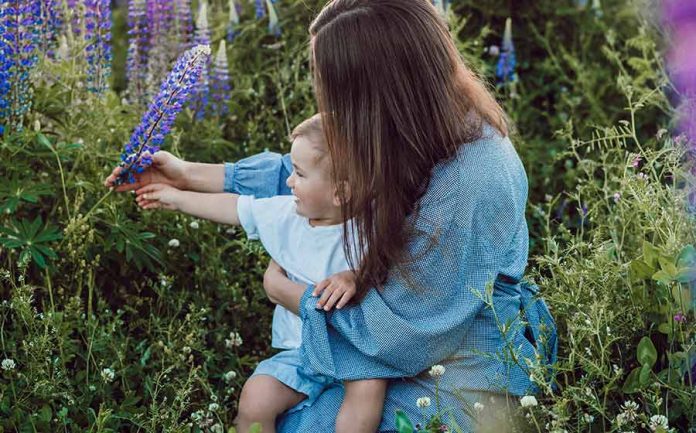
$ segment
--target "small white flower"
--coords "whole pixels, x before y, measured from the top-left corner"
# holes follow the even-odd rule
[[[621,198],[621,194],[620,192],[616,192],[615,194],[614,192],[613,199],[615,203],[617,203],[619,202]]]
[[[209,411],[214,412],[218,410],[219,408],[219,404],[217,403],[211,403],[210,405],[209,403],[208,409]]]
[[[225,344],[227,348],[231,348],[238,347],[242,345],[243,341],[241,337],[238,333],[234,332],[229,333],[230,338],[225,340]]]
[[[180,241],[177,239],[171,239],[168,243],[169,247],[175,248],[180,246]]]
[[[650,419],[650,428],[653,432],[657,431],[659,427],[660,427],[665,430],[669,429],[669,426],[667,417],[663,415],[653,415]]]
[[[15,369],[16,368],[16,364],[14,360],[7,358],[2,361],[1,365],[3,370],[10,371]]]
[[[633,401],[629,400],[622,405],[623,414],[626,421],[633,421],[638,417],[639,405]]]
[[[199,229],[199,223],[197,221],[193,221],[188,225],[193,229]]]
[[[223,378],[225,382],[229,382],[236,378],[237,374],[236,372],[231,370],[231,371],[226,372],[223,376]]]
[[[445,367],[441,365],[436,365],[432,366],[429,372],[429,374],[433,377],[437,378],[442,376],[445,372]]]
[[[224,431],[223,427],[219,424],[214,424],[214,425],[210,427],[210,432],[213,433],[223,433]]]
[[[110,368],[104,368],[101,372],[101,376],[104,381],[108,383],[112,382],[114,380],[115,376],[115,375],[114,371]]]
[[[589,424],[591,424],[594,420],[594,416],[590,415],[591,414],[584,413],[583,416],[584,421]]]
[[[431,405],[431,401],[429,397],[420,397],[422,398],[418,398],[416,403],[419,408],[423,408],[428,407]]]
[[[479,413],[483,411],[485,407],[482,403],[479,402],[475,402],[474,405],[474,410]]]
[[[538,403],[535,397],[533,396],[529,396],[529,395],[521,398],[520,403],[522,407],[533,407],[538,405]]]

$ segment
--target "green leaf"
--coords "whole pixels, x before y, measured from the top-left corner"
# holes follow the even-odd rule
[[[261,433],[262,431],[262,426],[260,423],[256,422],[251,425],[248,430],[248,433]]]
[[[666,272],[662,270],[660,270],[653,274],[651,278],[655,281],[657,281],[665,284],[669,284],[673,279],[671,275]]]
[[[665,322],[658,325],[658,330],[659,332],[667,335],[671,335],[673,331],[673,329],[670,323],[666,322]]]
[[[643,366],[648,366],[650,369],[656,363],[657,359],[657,353],[655,347],[652,342],[650,338],[644,336],[640,341],[638,345],[637,352],[637,358],[639,362]]]
[[[680,268],[688,268],[696,266],[696,248],[692,245],[686,245],[681,251],[677,259],[677,266]]]
[[[53,150],[53,147],[50,141],[44,134],[40,133],[39,132],[36,136],[37,140],[38,143],[52,150]]]
[[[629,374],[624,383],[622,389],[623,393],[628,394],[634,393],[638,391],[640,387],[638,379],[641,368],[635,368]]]
[[[676,285],[671,288],[671,293],[673,301],[679,309],[688,309],[691,304],[691,290],[687,287],[681,287],[678,285]]]
[[[145,351],[140,360],[140,365],[144,367],[149,359],[151,355],[151,346],[148,346],[148,347]]]
[[[688,283],[692,281],[696,281],[696,264],[692,267],[681,267],[678,271],[675,277],[675,281],[682,283]]]
[[[642,260],[636,259],[630,262],[630,269],[633,274],[640,279],[650,279],[655,272],[655,269]]]
[[[52,418],[52,414],[53,414],[51,409],[48,405],[44,405],[39,411],[38,416],[39,421],[43,422],[44,423],[48,423],[50,422]]]
[[[657,262],[659,255],[659,251],[654,245],[647,241],[644,241],[642,251],[643,249],[643,260],[650,266],[654,268],[657,266]]]
[[[677,268],[672,259],[667,257],[661,256],[658,259],[661,269],[664,271],[668,274],[673,278],[677,273]]]
[[[650,375],[652,371],[650,367],[647,365],[643,365],[639,373],[639,382],[641,386],[643,386],[647,385],[650,378]]]
[[[401,410],[396,410],[396,425],[398,433],[414,433],[414,427],[406,414]]]

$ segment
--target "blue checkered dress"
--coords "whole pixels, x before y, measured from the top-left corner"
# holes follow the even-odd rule
[[[421,199],[421,210],[415,225],[419,234],[408,245],[415,260],[402,266],[410,278],[402,278],[402,273],[394,272],[382,291],[371,290],[359,305],[327,313],[314,308],[317,299],[311,297],[312,286],[308,287],[300,302],[300,315],[303,321],[303,343],[301,349],[304,368],[338,379],[390,378],[380,432],[395,431],[395,410],[403,409],[413,422],[424,422],[424,411],[416,407],[418,397],[429,396],[434,403],[435,382],[426,372],[433,364],[442,364],[447,369],[440,383],[440,406],[466,431],[475,429],[471,406],[503,393],[520,395],[536,392],[526,366],[527,360],[549,364],[555,361],[556,345],[555,326],[544,302],[536,297],[537,286],[521,281],[528,259],[528,230],[525,218],[528,185],[524,168],[510,140],[486,126],[483,138],[462,146],[455,158],[435,166],[429,188]],[[225,191],[264,197],[291,193],[284,182],[292,170],[289,156],[266,152],[226,165]],[[313,405],[278,419],[278,432],[331,432],[343,397],[343,386],[335,385],[324,391]],[[506,355],[506,347],[515,348],[516,361]],[[435,412],[434,404],[424,410],[426,416]],[[492,292],[485,296],[488,281],[493,283]]]

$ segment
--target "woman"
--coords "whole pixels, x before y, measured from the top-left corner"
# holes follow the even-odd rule
[[[528,231],[525,219],[527,181],[523,166],[508,137],[506,115],[480,80],[463,64],[444,21],[428,0],[331,0],[310,27],[314,81],[319,109],[323,116],[337,184],[346,186],[341,198],[343,215],[352,221],[363,254],[361,263],[355,265],[359,303],[327,314],[315,308],[314,286],[300,287],[285,279],[281,270],[270,264],[264,284],[269,296],[303,318],[303,357],[306,367],[340,380],[391,378],[380,431],[395,431],[395,411],[402,408],[415,423],[424,418],[415,401],[422,396],[435,397],[435,383],[439,379],[438,402],[450,419],[466,431],[477,429],[470,408],[490,407],[508,395],[523,395],[534,391],[528,364],[550,364],[555,353],[554,324],[543,302],[532,301],[534,287],[520,281],[527,263]],[[289,193],[284,183],[291,170],[288,158],[267,152],[230,165],[188,164],[162,152],[156,155],[154,168],[142,175],[139,182],[122,190],[157,181],[192,190],[214,178],[216,188],[259,197]],[[285,416],[278,424],[278,432],[333,431],[343,389],[338,385],[326,390],[312,406]],[[438,378],[427,374],[433,364],[443,364],[446,373]],[[551,331],[544,339],[541,330]]]

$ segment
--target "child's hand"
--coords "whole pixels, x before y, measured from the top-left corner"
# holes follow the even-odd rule
[[[335,306],[339,309],[346,305],[351,298],[356,294],[356,280],[355,273],[351,271],[344,271],[336,274],[320,282],[316,285],[312,295],[317,297],[320,293],[321,296],[317,303],[317,308],[323,308],[326,312]]]
[[[150,184],[136,190],[136,201],[139,206],[144,209],[157,209],[159,208],[173,210],[177,210],[181,207],[181,203],[183,192],[169,185],[161,183],[157,183],[155,184]]]

